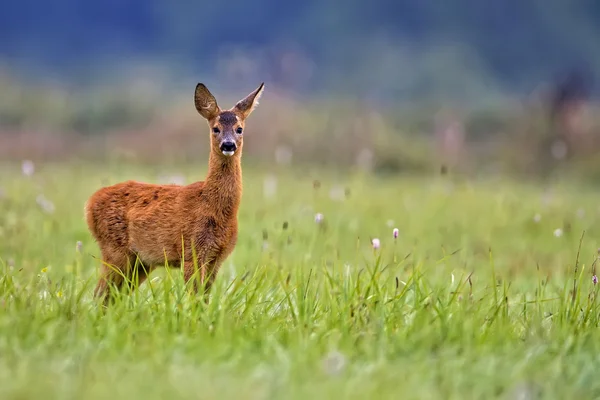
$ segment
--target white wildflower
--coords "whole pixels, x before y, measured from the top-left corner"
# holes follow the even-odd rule
[[[22,163],[22,171],[23,175],[28,176],[32,176],[35,170],[35,166],[33,162],[30,160],[24,160]]]
[[[373,238],[371,242],[372,242],[372,248],[376,250],[380,248],[380,240],[377,238]]]
[[[344,368],[346,364],[346,357],[341,353],[337,351],[333,351],[326,356],[323,360],[323,371],[329,375],[336,375],[340,373]]]
[[[288,147],[284,146],[278,146],[275,151],[275,158],[277,163],[281,165],[286,165],[291,163],[292,157],[292,152]]]
[[[41,207],[43,211],[50,214],[54,212],[55,211],[55,207],[53,203],[49,200],[42,194],[41,194],[37,196],[36,200],[37,204]]]
[[[335,185],[337,186],[332,187],[329,193],[330,198],[335,201],[340,201],[344,200],[345,196],[345,192],[343,187],[339,186]]]
[[[273,175],[268,175],[264,177],[263,186],[263,194],[265,198],[270,198],[274,196],[275,196],[277,189],[277,182],[278,184],[277,178]]]
[[[558,228],[554,230],[554,236],[557,237],[561,237],[563,234],[563,230],[559,228]]]

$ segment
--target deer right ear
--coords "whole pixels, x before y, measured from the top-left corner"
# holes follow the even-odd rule
[[[233,107],[236,109],[242,114],[244,118],[248,117],[256,107],[261,96],[264,90],[264,81],[259,87],[243,99],[237,102],[237,104]]]
[[[195,106],[198,112],[205,118],[209,120],[215,117],[219,114],[219,108],[217,102],[215,98],[204,84],[198,83],[195,90],[194,100]]]

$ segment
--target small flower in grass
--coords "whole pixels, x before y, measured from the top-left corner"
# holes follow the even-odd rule
[[[277,177],[271,174],[266,176],[265,175],[263,182],[263,194],[265,198],[271,198],[275,196],[277,191],[278,182]]]
[[[51,214],[55,211],[55,207],[53,203],[49,200],[42,194],[41,194],[37,196],[36,201],[41,208],[47,213]]]
[[[529,382],[522,382],[513,388],[509,394],[508,398],[519,400],[531,400],[541,398],[543,397],[540,395],[541,391],[539,387]]]
[[[315,221],[316,223],[320,223],[322,222],[324,218],[323,214],[319,213],[318,212],[315,216]]]
[[[346,364],[346,357],[341,353],[337,351],[333,351],[326,356],[323,361],[323,368],[325,372],[330,375],[336,375],[340,373],[344,368]]]
[[[554,197],[552,193],[550,192],[546,192],[542,194],[541,201],[544,206],[549,206],[553,201]]]
[[[81,254],[82,250],[83,245],[81,241],[77,241],[76,244],[76,252]]]
[[[275,151],[275,158],[277,163],[283,165],[287,165],[291,163],[293,155],[292,151],[286,146],[278,146]]]
[[[332,200],[337,201],[341,201],[345,199],[344,191],[343,187],[339,186],[335,186],[330,189],[329,195]]]
[[[376,250],[380,248],[380,240],[377,238],[373,238],[371,242],[372,242],[372,246],[374,250]]]
[[[186,180],[184,176],[179,174],[176,174],[169,177],[169,183],[176,185],[185,185],[186,181]]]
[[[555,228],[554,235],[556,237],[561,237],[563,234],[563,230],[559,228],[557,228],[556,230]]]
[[[399,235],[399,231],[398,228],[394,228],[393,231],[393,238],[396,239],[397,239]]]
[[[35,170],[35,168],[34,163],[30,160],[24,160],[22,163],[22,171],[23,175],[28,176],[32,176]]]
[[[568,152],[568,148],[565,142],[561,140],[557,140],[552,144],[551,149],[551,153],[554,158],[558,160],[561,160],[565,158]]]
[[[374,164],[374,157],[373,153],[370,149],[364,148],[359,152],[359,153],[356,158],[356,163],[359,167],[360,169],[367,170],[371,170]]]
[[[597,285],[598,281],[598,279],[597,275],[593,275],[592,277],[592,281],[594,285]]]
[[[44,282],[48,284],[51,282],[50,275],[49,277],[49,272],[51,268],[52,267],[48,266],[43,268],[39,271],[41,272],[37,274],[37,278],[41,281],[39,282]]]
[[[57,291],[56,295],[58,298],[62,298],[63,297],[63,293],[62,290],[58,290],[60,291]]]

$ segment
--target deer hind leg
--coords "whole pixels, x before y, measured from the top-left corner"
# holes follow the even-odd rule
[[[98,282],[94,291],[94,297],[102,300],[104,306],[107,306],[111,299],[114,292],[120,290],[126,281],[131,279],[133,267],[135,262],[135,256],[123,250],[103,249],[102,254],[104,262],[101,268],[100,277]]]
[[[151,266],[144,265],[140,260],[136,260],[136,256],[134,255],[131,263],[132,267],[129,269],[130,273],[127,275],[127,279],[125,282],[125,284],[130,291],[137,289],[148,277],[155,268]]]

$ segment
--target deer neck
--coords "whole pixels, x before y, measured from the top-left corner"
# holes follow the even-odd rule
[[[226,219],[231,218],[235,218],[240,204],[242,191],[241,147],[232,157],[226,157],[211,151],[209,158],[209,167],[203,190],[215,207],[216,214]]]

